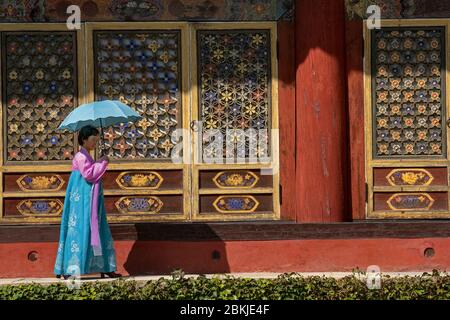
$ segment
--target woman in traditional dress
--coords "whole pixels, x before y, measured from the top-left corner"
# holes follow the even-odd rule
[[[110,230],[106,216],[101,178],[106,170],[110,159],[106,156],[101,157],[98,161],[94,161],[89,152],[95,149],[99,138],[99,131],[91,126],[85,126],[79,131],[78,140],[81,149],[75,155],[72,162],[72,172],[68,183],[61,222],[60,237],[54,271],[59,279],[62,275],[66,280],[71,276],[77,276],[92,273],[101,273],[101,277],[120,277],[121,275],[116,272],[116,257]]]

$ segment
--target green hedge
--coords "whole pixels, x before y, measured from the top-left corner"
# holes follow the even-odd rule
[[[366,283],[355,276],[349,276],[339,279],[324,277],[303,277],[295,273],[288,273],[281,275],[274,279],[260,279],[238,278],[230,276],[209,278],[204,276],[192,277],[185,277],[182,271],[173,272],[170,279],[161,278],[157,280],[145,282],[139,282],[123,279],[106,282],[84,282],[78,290],[71,289],[63,283],[47,285],[33,284],[26,284],[0,286],[0,299],[7,300],[27,299],[42,300],[80,299],[85,300],[140,300],[144,299],[159,300],[185,299],[194,300],[210,299],[233,300],[238,299],[261,300],[298,299],[302,300],[369,299],[450,299],[450,276],[435,271],[431,274],[425,273],[421,276],[389,277],[383,276],[381,290],[367,289]]]

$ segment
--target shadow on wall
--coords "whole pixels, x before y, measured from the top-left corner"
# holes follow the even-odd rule
[[[126,272],[131,276],[136,275],[169,274],[175,270],[181,269],[186,273],[206,274],[207,273],[227,273],[231,271],[227,260],[225,244],[217,234],[206,224],[200,223],[196,223],[188,228],[182,228],[186,226],[181,223],[176,223],[172,224],[162,224],[156,227],[151,224],[135,224],[136,239],[123,266]]]

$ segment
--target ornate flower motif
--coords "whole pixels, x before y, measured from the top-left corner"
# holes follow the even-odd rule
[[[423,30],[417,27],[413,28],[393,30],[389,32],[381,31],[374,31],[376,47],[372,48],[376,57],[374,61],[376,70],[374,92],[377,104],[374,122],[376,133],[377,148],[374,152],[376,156],[412,155],[437,154],[442,151],[441,117],[442,111],[440,90],[442,61],[440,48],[445,31],[440,28]],[[430,146],[433,141],[434,149]]]
[[[45,129],[45,125],[42,123],[37,123],[36,126],[36,132],[44,132]]]
[[[67,69],[63,71],[62,76],[63,78],[67,80],[71,78],[71,74],[70,70]]]
[[[256,46],[258,46],[262,44],[263,44],[263,36],[259,34],[257,34],[252,37],[252,44]]]
[[[79,245],[74,241],[72,241],[71,244],[71,252],[74,253],[78,253],[80,250]]]
[[[13,123],[9,125],[9,132],[10,134],[14,133],[18,133],[19,128],[17,124],[15,123]]]
[[[12,80],[16,80],[18,76],[17,72],[14,70],[10,72],[9,75],[9,79]]]
[[[168,152],[169,151],[173,148],[174,145],[173,145],[169,139],[165,140],[162,144],[161,142],[160,147],[164,149],[164,150]]]
[[[36,79],[41,80],[43,79],[45,74],[44,73],[42,70],[38,70],[35,75]]]
[[[50,143],[53,145],[57,145],[59,141],[59,138],[56,136],[51,136],[50,139]]]

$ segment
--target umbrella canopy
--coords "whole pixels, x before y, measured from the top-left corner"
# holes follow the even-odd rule
[[[58,130],[78,131],[83,127],[89,125],[96,127],[100,127],[101,131],[101,138],[102,146],[101,155],[105,149],[103,128],[122,123],[133,122],[143,118],[137,112],[122,102],[115,100],[105,100],[103,101],[98,101],[81,105],[75,109],[68,115],[57,129]]]
[[[66,129],[70,131],[77,131],[87,125],[103,128],[122,123],[134,122],[142,118],[137,112],[122,102],[114,100],[105,100],[103,101],[98,101],[81,105],[72,111],[64,120],[58,128],[58,130],[62,130]]]

